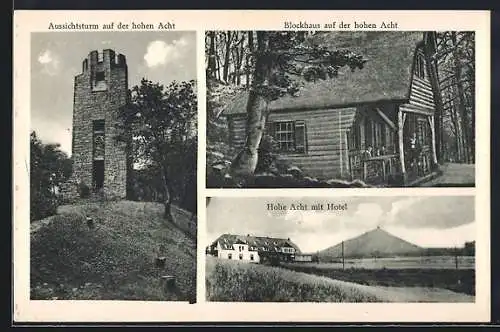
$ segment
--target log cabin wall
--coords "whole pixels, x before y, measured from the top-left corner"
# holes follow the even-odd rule
[[[271,113],[268,119],[268,130],[277,123],[286,123],[305,124],[305,148],[303,152],[290,151],[280,153],[279,159],[301,168],[305,175],[324,179],[335,178],[350,178],[347,142],[347,131],[352,126],[356,113],[356,107],[350,108],[295,111],[282,111]],[[233,146],[238,149],[242,147],[245,141],[245,115],[234,115],[229,118],[230,126],[230,139]],[[280,129],[286,128],[283,124]]]
[[[427,67],[425,57],[422,50],[418,49],[415,55],[415,60],[410,93],[409,104],[415,105],[415,106],[431,110],[435,110],[435,106],[436,107],[430,79],[427,71]]]

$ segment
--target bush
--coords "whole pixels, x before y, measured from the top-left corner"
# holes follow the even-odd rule
[[[83,198],[88,198],[90,195],[90,190],[89,186],[84,183],[85,182],[80,182],[78,185],[78,192],[80,197]]]
[[[50,194],[44,194],[37,192],[32,192],[30,199],[30,221],[40,220],[49,216],[56,214],[58,203],[59,203],[56,197]]]

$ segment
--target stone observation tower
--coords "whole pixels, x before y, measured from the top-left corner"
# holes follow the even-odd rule
[[[128,75],[125,55],[115,53],[113,50],[107,49],[102,52],[92,51],[82,63],[82,73],[75,76],[74,91],[72,146],[73,172],[72,176],[73,188],[75,183],[84,183],[94,192],[104,191],[105,195],[122,198],[126,197],[128,164],[125,143],[115,140],[118,133],[118,110],[127,103],[128,89]]]

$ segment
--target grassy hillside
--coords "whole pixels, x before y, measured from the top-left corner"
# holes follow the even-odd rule
[[[256,264],[242,263],[236,261],[220,260],[207,255],[206,286],[206,296],[208,301],[264,302],[377,302],[382,300],[377,296],[356,285],[330,279],[286,270],[278,267],[273,267]]]
[[[423,248],[401,239],[379,228],[373,230],[351,239],[344,241],[344,253],[345,257],[389,257],[402,254],[422,253]],[[336,245],[319,252],[319,259],[326,262],[339,257],[342,257],[342,243]]]
[[[371,286],[342,281],[306,273],[296,272],[283,268],[218,259],[207,255],[206,278],[206,297],[208,301],[263,302],[474,302],[474,296],[454,292],[450,290],[432,287],[401,287]]]
[[[163,205],[155,203],[121,201],[115,202],[86,203],[59,207],[58,215],[33,223],[31,233],[31,299],[75,299],[110,300],[195,300],[196,256],[196,242],[182,231],[162,218]],[[162,286],[161,275],[175,276],[175,286],[167,289]],[[156,268],[154,262],[157,256],[165,256],[167,259],[165,268]],[[86,224],[86,216],[93,218],[96,227],[90,229]],[[184,214],[173,208],[174,218],[185,218]]]

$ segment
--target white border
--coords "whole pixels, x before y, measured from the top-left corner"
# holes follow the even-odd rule
[[[490,107],[490,15],[488,11],[281,11],[274,10],[188,11],[183,10],[169,11],[15,11],[14,16],[14,137],[13,144],[14,166],[13,199],[14,313],[14,320],[26,322],[103,322],[107,321],[138,322],[221,321],[318,322],[487,322],[490,318],[490,199],[489,195]],[[176,30],[194,30],[198,31],[197,60],[199,107],[198,204],[198,243],[203,243],[206,229],[205,212],[205,196],[318,196],[447,195],[476,195],[477,240],[476,245],[476,277],[477,281],[476,302],[471,304],[420,304],[414,303],[396,304],[298,303],[205,303],[205,262],[204,247],[198,245],[197,304],[165,302],[105,301],[29,301],[29,149],[30,101],[30,32],[48,31],[48,23],[64,23],[69,21],[100,24],[113,21],[154,23],[170,21],[176,23]],[[399,30],[467,30],[476,32],[476,129],[477,152],[476,165],[476,188],[433,188],[345,189],[334,190],[324,189],[292,190],[271,189],[223,190],[205,189],[205,107],[204,30],[281,30],[285,21],[304,21],[323,24],[336,20],[350,22],[355,20],[377,23],[392,21],[398,22]]]

